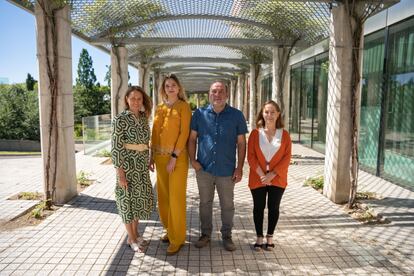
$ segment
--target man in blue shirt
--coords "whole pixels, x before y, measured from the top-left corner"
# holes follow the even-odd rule
[[[196,173],[200,199],[200,206],[201,236],[195,244],[196,248],[201,248],[205,246],[209,243],[212,231],[212,210],[215,188],[219,196],[221,211],[221,215],[222,225],[221,230],[224,248],[229,251],[234,251],[236,248],[232,240],[231,232],[233,227],[234,207],[234,185],[241,180],[243,167],[246,153],[246,140],[245,135],[247,131],[246,121],[241,111],[229,106],[226,102],[228,98],[228,91],[225,84],[221,82],[215,82],[210,86],[209,97],[210,105],[205,108],[199,108],[194,113],[191,122],[191,130],[188,144],[188,148],[191,165],[195,169]],[[236,164],[236,150],[237,152],[237,167]],[[196,145],[198,146],[196,159]]]

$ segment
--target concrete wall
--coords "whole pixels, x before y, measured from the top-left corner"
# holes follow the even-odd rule
[[[40,152],[41,148],[40,141],[22,140],[0,140],[0,151],[21,151],[36,152]]]

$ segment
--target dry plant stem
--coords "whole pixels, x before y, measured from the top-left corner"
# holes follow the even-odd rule
[[[351,183],[350,192],[348,203],[348,207],[352,208],[355,202],[358,183],[358,171],[359,167],[358,146],[358,122],[357,109],[359,101],[361,61],[361,40],[363,32],[363,25],[367,18],[380,7],[380,4],[367,4],[368,6],[356,0],[348,0],[344,2],[346,10],[349,15],[349,24],[348,26],[351,33],[352,41],[352,62],[351,85],[351,142],[352,140],[351,149],[351,158],[350,179]]]
[[[39,0],[39,5],[42,9],[45,21],[44,26],[46,59],[47,71],[49,82],[49,91],[51,95],[51,109],[49,117],[49,136],[47,137],[48,141],[48,153],[46,157],[46,163],[45,167],[46,173],[46,185],[45,189],[46,203],[47,208],[51,208],[56,191],[57,157],[57,150],[59,138],[58,133],[57,108],[58,84],[58,59],[57,38],[55,16],[56,11],[62,9],[64,5],[58,5],[58,8],[45,5],[45,1]],[[49,39],[52,39],[52,50],[49,46]],[[54,137],[54,142],[53,147],[54,151],[52,154],[52,140]],[[53,167],[51,170],[52,158],[53,160]],[[53,60],[50,60],[50,56],[53,56]]]

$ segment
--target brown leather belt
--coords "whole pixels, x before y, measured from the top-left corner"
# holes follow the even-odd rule
[[[138,151],[144,151],[149,149],[148,145],[146,144],[124,144],[124,148],[126,149]]]

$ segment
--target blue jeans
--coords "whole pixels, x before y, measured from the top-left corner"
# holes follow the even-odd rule
[[[217,186],[217,193],[218,193],[221,210],[221,215],[222,225],[221,230],[222,238],[226,238],[231,237],[231,233],[233,225],[233,220],[235,208],[234,207],[234,184],[231,176],[225,177],[215,176],[202,170],[196,172],[198,188],[199,190],[200,204],[199,208],[201,227],[201,234],[211,237],[213,225],[212,224],[212,218],[214,195],[215,189]]]

